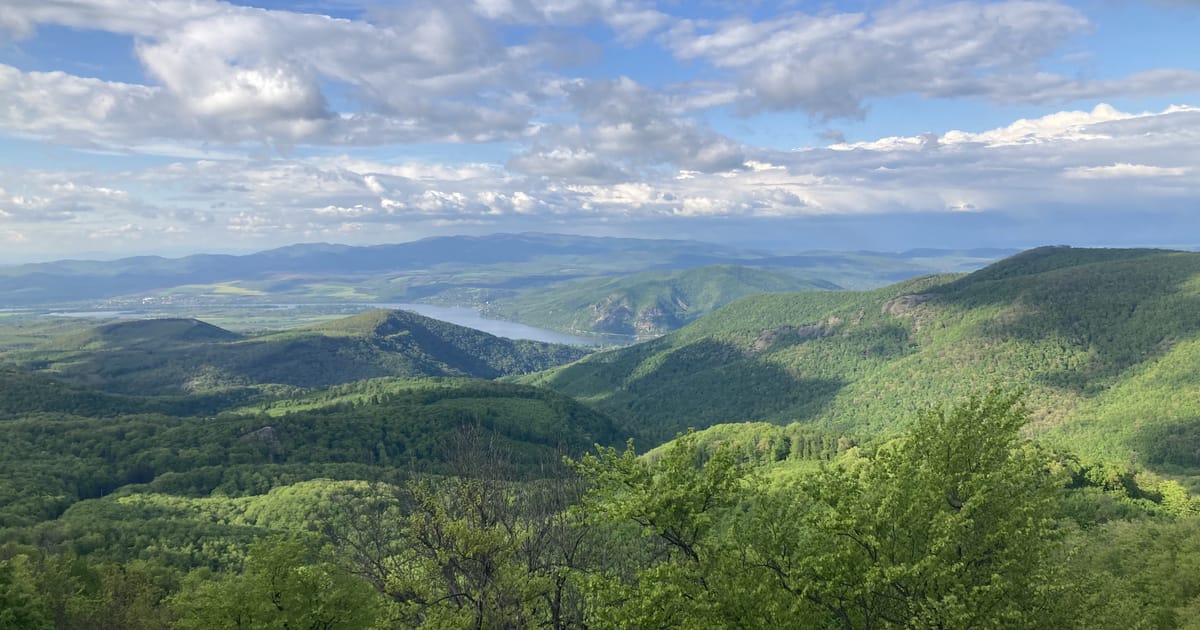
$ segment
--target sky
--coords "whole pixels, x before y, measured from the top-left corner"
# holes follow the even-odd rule
[[[366,2],[351,0],[0,0],[0,264],[53,259],[255,251],[297,242],[390,243],[436,235],[534,231],[597,235],[685,238],[781,250],[1027,247],[1043,244],[1200,247],[1200,6],[1200,0],[981,1],[461,0]]]

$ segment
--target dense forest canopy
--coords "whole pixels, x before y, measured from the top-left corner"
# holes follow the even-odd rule
[[[1179,628],[1200,617],[1200,501],[1194,497],[1199,329],[1193,316],[1200,271],[1197,255],[1157,251],[1045,248],[1013,257],[974,274],[924,277],[873,291],[810,291],[747,297],[653,342],[602,352],[500,339],[405,312],[380,311],[279,333],[245,335],[182,318],[48,329],[45,339],[13,343],[0,370],[0,628],[863,628],[916,627]]]

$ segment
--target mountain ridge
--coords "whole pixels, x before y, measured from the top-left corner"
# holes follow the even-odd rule
[[[405,311],[377,310],[331,322],[247,338],[192,319],[154,319],[112,323],[50,341],[40,348],[7,353],[6,358],[16,365],[69,382],[123,394],[180,394],[266,385],[317,387],[385,376],[462,376],[489,378],[522,373],[577,359],[588,352],[582,348],[523,340],[511,340]],[[187,339],[188,334],[199,335],[201,339]]]
[[[1027,390],[1033,421],[1030,430],[1053,440],[1083,444],[1086,451],[1127,460],[1145,441],[1144,428],[1200,417],[1200,400],[1181,400],[1162,418],[1139,418],[1136,423],[1109,422],[1106,431],[1120,425],[1119,438],[1091,429],[1080,413],[1106,405],[1111,411],[1124,404],[1109,394],[1144,370],[1163,369],[1174,375],[1173,391],[1179,391],[1179,378],[1200,389],[1200,374],[1179,366],[1198,364],[1192,341],[1200,337],[1200,254],[1165,250],[1087,250],[1056,248],[1018,255],[971,274],[922,277],[868,292],[813,292],[746,297],[664,337],[521,378],[572,395],[613,416],[628,429],[653,442],[665,440],[687,427],[746,421],[799,422],[862,434],[897,432],[896,418],[908,417],[925,401],[956,399],[990,385]]]
[[[813,252],[791,256],[689,240],[621,238],[538,233],[502,234],[482,236],[440,236],[404,243],[356,246],[323,243],[299,244],[248,254],[196,254],[177,258],[142,256],[106,261],[70,260],[0,266],[0,299],[12,306],[80,303],[87,300],[120,299],[137,306],[146,297],[192,296],[195,289],[235,282],[243,297],[281,295],[328,301],[355,295],[368,301],[408,301],[433,297],[456,289],[480,292],[512,290],[541,286],[566,279],[653,270],[676,270],[715,264],[745,264],[781,270],[806,270],[809,276],[841,284],[847,282],[876,284],[946,268],[971,267],[993,258],[995,253],[948,250],[926,258],[899,253]],[[231,298],[216,290],[216,297]],[[331,290],[330,283],[343,290]]]

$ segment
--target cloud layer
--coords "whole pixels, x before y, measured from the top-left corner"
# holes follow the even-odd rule
[[[682,4],[629,0],[425,0],[338,16],[247,7],[218,0],[9,0],[0,19],[0,35],[18,49],[54,28],[105,32],[128,40],[128,58],[145,80],[115,79],[100,68],[91,76],[0,63],[0,135],[90,152],[118,161],[132,155],[168,156],[169,160],[101,170],[0,165],[0,242],[29,253],[91,241],[115,249],[168,244],[187,251],[218,238],[254,246],[305,240],[393,240],[440,231],[530,229],[633,231],[671,221],[747,221],[915,213],[1019,215],[1059,208],[1135,209],[1195,205],[1200,161],[1200,109],[1184,105],[1147,112],[1124,111],[1105,102],[1163,96],[1187,100],[1200,93],[1200,70],[1168,64],[1106,74],[1068,62],[1080,41],[1096,29],[1086,12],[1061,2],[1033,0],[886,3],[868,12],[784,9],[685,13]],[[954,130],[950,121],[923,134],[844,140],[837,131],[791,152],[757,145],[735,130],[762,115],[790,115],[799,127],[865,118],[894,98],[977,104],[981,108],[1036,106],[1044,113],[991,129]],[[605,61],[623,55],[646,59],[645,66]]]

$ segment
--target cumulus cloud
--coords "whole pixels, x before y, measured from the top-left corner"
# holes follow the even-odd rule
[[[36,37],[40,24],[128,35],[130,54],[148,78],[143,84],[0,66],[0,132],[119,157],[131,152],[177,155],[177,163],[146,167],[143,162],[103,174],[0,167],[0,239],[33,247],[92,241],[283,243],[311,239],[370,241],[442,230],[600,225],[879,215],[914,211],[969,218],[1033,207],[1129,208],[1197,198],[1200,109],[1184,105],[1140,114],[1093,102],[1120,95],[1186,94],[1200,89],[1200,71],[1152,67],[1117,79],[1071,77],[1063,45],[1093,27],[1080,10],[1053,0],[897,2],[864,13],[795,11],[765,19],[675,19],[648,0],[418,0],[361,10],[353,19],[237,5],[217,0],[8,0],[0,17],[0,36]],[[726,112],[805,111],[817,119],[859,116],[886,97],[911,94],[926,98],[968,98],[1008,104],[1087,100],[1088,107],[1019,120],[994,129],[948,130],[851,142],[836,128],[817,133],[826,145],[783,151],[752,147],[726,125],[716,132],[707,119],[725,121]],[[578,38],[600,37],[664,54],[637,79],[571,71],[594,60],[596,45]],[[491,143],[477,155],[455,147],[444,160],[428,143]],[[754,13],[731,2],[721,15]]]
[[[1089,111],[1062,111],[1034,119],[1021,119],[1007,126],[981,132],[949,131],[932,137],[937,146],[976,144],[991,147],[1015,145],[1111,140],[1117,136],[1134,136],[1139,135],[1159,137],[1181,131],[1190,135],[1196,132],[1194,125],[1200,118],[1200,108],[1188,106],[1171,106],[1160,112],[1129,113],[1120,111],[1106,103],[1100,103]],[[925,148],[931,140],[927,135],[904,137],[887,137],[870,141],[851,143],[840,142],[830,145],[830,149],[839,151],[856,150],[883,151],[911,150]]]
[[[246,7],[208,0],[145,3],[128,0],[17,0],[5,10],[9,30],[28,35],[37,24],[54,24],[137,36],[136,56],[158,85],[148,86],[101,82],[55,73],[23,73],[6,66],[3,78],[13,88],[3,92],[28,115],[3,121],[6,128],[20,133],[79,132],[82,125],[59,116],[36,117],[57,107],[75,113],[78,100],[88,99],[89,140],[103,141],[124,136],[141,137],[154,132],[174,132],[168,137],[238,143],[271,142],[283,147],[296,143],[347,145],[433,141],[476,142],[516,136],[528,125],[530,95],[540,90],[539,62],[548,52],[538,43],[501,44],[476,13],[455,2],[418,2],[375,14],[375,21],[335,19],[326,16]],[[325,92],[327,85],[342,85],[354,104],[350,111],[335,111]],[[149,112],[152,120],[144,123],[120,116],[131,111]],[[146,128],[162,118],[175,124]]]
[[[674,115],[669,100],[626,77],[610,80],[579,80],[560,86],[570,109],[578,118],[578,125],[545,125],[533,134],[533,148],[510,161],[510,167],[523,173],[547,176],[614,181],[639,168],[653,168],[662,164],[704,172],[723,171],[742,167],[746,158],[744,149],[740,144],[697,123]]]
[[[92,185],[72,180],[73,175],[34,173],[21,178],[14,178],[5,182],[6,177],[0,179],[9,189],[0,188],[0,219],[30,224],[71,221],[101,210],[115,209],[131,215],[145,210],[144,204],[126,191],[103,186]]]
[[[129,35],[135,56],[153,82],[143,85],[0,67],[0,130],[81,147],[217,157],[229,149],[266,144],[286,153],[298,145],[355,147],[415,143],[514,143],[518,148],[508,165],[519,174],[613,182],[654,164],[707,172],[740,168],[748,149],[709,128],[695,113],[735,104],[744,111],[802,109],[820,118],[862,115],[870,99],[913,93],[931,97],[979,97],[1001,102],[1050,102],[1127,94],[1164,94],[1200,90],[1200,71],[1154,68],[1120,79],[1080,80],[1038,70],[1067,40],[1091,27],[1080,11],[1051,0],[893,4],[868,13],[794,12],[768,19],[682,20],[666,15],[647,0],[428,0],[371,8],[355,19],[236,5],[218,0],[10,0],[0,27],[27,38],[43,23]],[[658,42],[680,59],[718,70],[651,88],[627,78],[569,78],[550,70],[558,61],[579,56],[581,27],[603,22],[625,42]]]
[[[1200,72],[1183,69],[1157,69],[1114,80],[1080,80],[1042,71],[1038,67],[1074,35],[1087,31],[1091,25],[1081,12],[1060,2],[1013,0],[1003,2],[899,3],[868,13],[811,14],[800,12],[758,21],[738,18],[710,23],[683,20],[663,38],[676,57],[685,60],[701,60],[732,73],[741,90],[739,104],[745,114],[763,110],[804,110],[821,119],[863,116],[869,99],[908,94],[942,98],[975,97],[1008,103],[1048,103],[1126,95],[1148,96],[1200,90]]]
[[[158,238],[207,238],[268,244],[319,238],[387,239],[421,230],[461,228],[500,230],[535,225],[569,228],[620,221],[629,223],[721,219],[729,221],[922,213],[969,216],[1025,211],[1048,206],[1130,213],[1194,198],[1200,193],[1194,175],[1200,168],[1200,108],[1176,106],[1157,112],[1129,113],[1103,104],[1089,111],[1065,111],[988,130],[943,132],[863,143],[782,151],[749,149],[739,168],[713,171],[659,168],[615,179],[522,174],[495,164],[384,163],[348,156],[266,161],[185,161],[112,176],[116,181],[102,183],[77,174],[34,171],[0,171],[0,220],[7,231],[27,232],[26,226],[63,226],[55,235],[96,233],[111,226],[140,225]],[[587,153],[565,153],[562,161],[591,159]],[[113,238],[134,239],[138,234],[112,232]]]
[[[0,64],[0,127],[24,136],[55,139],[79,144],[125,142],[135,138],[143,140],[166,137],[186,137],[195,135],[196,130],[181,122],[174,114],[175,103],[159,88],[76,77],[60,72],[23,72],[13,67]]]

